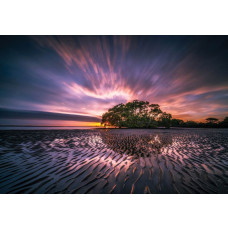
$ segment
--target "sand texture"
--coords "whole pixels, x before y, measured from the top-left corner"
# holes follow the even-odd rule
[[[119,193],[228,193],[228,129],[168,129],[146,130],[118,129],[92,129],[88,130],[34,130],[0,131],[0,193]]]

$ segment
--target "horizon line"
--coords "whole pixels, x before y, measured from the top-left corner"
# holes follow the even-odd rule
[[[58,126],[44,125],[0,125],[0,127],[101,127],[99,126]]]

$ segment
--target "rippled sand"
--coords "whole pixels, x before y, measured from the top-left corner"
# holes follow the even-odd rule
[[[0,193],[228,193],[228,129],[191,129],[149,130],[111,129],[107,130],[101,129],[93,130],[56,130],[0,131]]]

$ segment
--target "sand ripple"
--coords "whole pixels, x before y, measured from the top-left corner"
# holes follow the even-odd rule
[[[228,129],[207,129],[149,130],[111,129],[107,130],[98,129],[96,130],[68,130],[0,131],[0,193],[228,193]]]

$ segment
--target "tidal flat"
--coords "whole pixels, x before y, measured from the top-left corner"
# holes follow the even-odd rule
[[[138,194],[147,193],[174,193],[190,194],[195,193],[228,193],[228,129],[121,129],[77,129],[73,130],[0,130],[0,193],[45,193],[50,194],[57,193],[76,194],[94,193],[92,194],[121,193],[125,194],[134,193]]]

